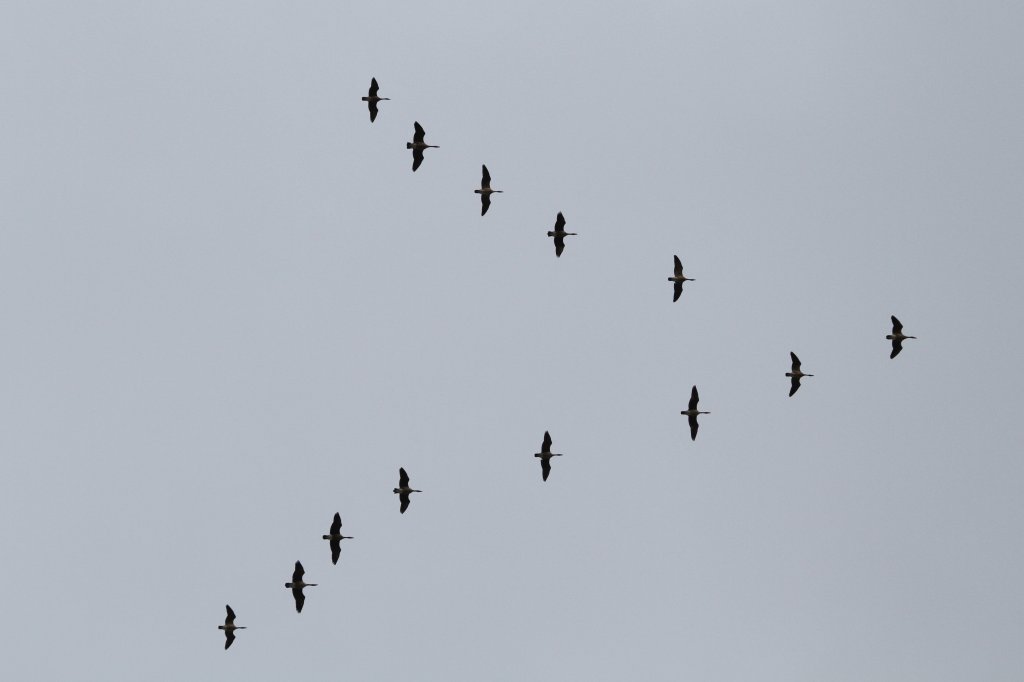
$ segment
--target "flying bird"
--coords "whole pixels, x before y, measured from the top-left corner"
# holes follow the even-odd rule
[[[803,373],[800,368],[801,367],[801,363],[795,353],[791,352],[792,366],[791,371],[786,373],[786,376],[791,377],[791,388],[789,394],[791,398],[800,387],[801,378],[807,376],[815,376],[811,374]]]
[[[485,215],[491,203],[491,194],[496,193],[501,193],[504,191],[492,189],[490,185],[491,179],[486,165],[482,165],[482,172],[481,188],[473,191],[480,194],[482,207],[481,212],[481,216]]]
[[[697,420],[698,414],[710,414],[710,412],[705,412],[697,410],[699,398],[695,384],[692,389],[687,411],[686,409],[679,414],[688,416],[688,420],[691,434],[691,440],[695,441],[699,425]]]
[[[409,488],[409,477],[404,468],[400,468],[400,477],[399,486],[392,491],[400,497],[400,513],[404,514],[410,503],[410,493],[415,492],[422,492],[422,491]]]
[[[296,561],[292,579],[292,581],[285,584],[286,588],[290,588],[294,598],[297,612],[301,613],[305,600],[303,589],[306,587],[318,586],[315,584],[307,583],[303,581],[304,571],[300,561]]]
[[[541,459],[542,473],[542,480],[546,481],[550,473],[551,469],[550,459],[555,456],[562,456],[561,453],[551,453],[552,439],[546,430],[542,444],[541,452],[534,455],[536,457]]]
[[[339,513],[336,512],[328,535],[323,535],[323,540],[329,540],[332,554],[332,564],[336,565],[341,551],[341,540],[346,539],[354,539],[354,536],[345,536],[341,534],[342,521]]]
[[[890,359],[894,358],[902,351],[902,344],[905,339],[916,339],[916,337],[903,334],[903,325],[895,316],[891,316],[892,326],[892,334],[886,336],[885,338],[892,341],[892,349]]]
[[[372,78],[370,87],[367,96],[362,97],[361,100],[367,102],[369,110],[370,118],[371,122],[375,121],[378,113],[378,102],[383,101],[387,101],[391,98],[382,98],[377,95],[379,87],[375,78]]]
[[[688,278],[683,275],[683,266],[678,256],[674,254],[674,275],[667,280],[674,283],[674,293],[673,302],[678,301],[683,289],[683,283],[686,281],[696,281],[692,278]]]
[[[554,237],[554,242],[556,249],[556,257],[560,257],[564,249],[564,236],[575,236],[577,233],[569,233],[564,230],[566,222],[562,213],[560,211],[557,215],[556,223],[553,230],[547,232],[547,236]]]
[[[224,649],[228,649],[235,640],[235,630],[247,628],[244,626],[235,626],[234,621],[236,616],[230,605],[226,605],[226,611],[227,613],[224,625],[219,625],[218,628],[224,631],[226,639]]]
[[[421,164],[423,160],[423,153],[426,148],[440,148],[436,145],[429,145],[424,142],[425,132],[421,125],[417,122],[414,122],[415,129],[413,142],[407,142],[407,149],[413,149],[413,163],[412,170],[415,172]]]

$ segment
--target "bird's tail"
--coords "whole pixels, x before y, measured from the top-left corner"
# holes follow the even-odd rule
[[[413,148],[413,144],[409,142],[407,142],[407,149],[411,149]]]
[[[285,584],[286,588],[292,588],[293,584],[294,583],[289,582]]]
[[[329,535],[323,535],[322,538],[330,540],[331,538],[331,536]]]

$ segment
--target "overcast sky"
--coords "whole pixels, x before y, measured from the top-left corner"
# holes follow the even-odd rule
[[[0,678],[15,680],[388,680],[1019,681],[1024,670],[1024,460],[1021,453],[1024,215],[1024,10],[1018,2],[509,2],[6,2],[0,5],[0,579]],[[417,120],[435,145],[416,174],[405,146]],[[301,615],[284,587],[298,558],[312,583]],[[322,539],[336,510],[350,535],[336,567]],[[696,443],[680,414],[695,383],[706,411]],[[885,338],[894,313],[916,339],[893,361]],[[422,492],[402,516],[393,492],[402,465]],[[226,653],[218,629],[228,602],[247,628]],[[560,456],[545,483],[535,454],[547,429]],[[560,259],[546,235],[560,210],[573,232]],[[387,101],[372,125],[361,98],[375,75]],[[479,216],[480,163],[504,192]],[[696,281],[672,304],[672,254]],[[814,375],[789,399],[789,351]]]

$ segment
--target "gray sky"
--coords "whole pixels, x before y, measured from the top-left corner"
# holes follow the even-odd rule
[[[1019,2],[851,2],[549,3],[7,2],[0,6],[0,351],[0,530],[3,538],[0,678],[60,680],[307,679],[540,680],[1020,680],[1023,664],[1021,389],[1024,66]],[[315,583],[299,616],[284,584],[297,558]],[[352,536],[336,568],[321,537],[337,510]],[[695,444],[680,413],[695,383],[708,411]],[[406,147],[416,119],[435,145],[414,175]],[[403,517],[392,492],[401,465],[423,491]],[[534,454],[546,428],[562,454],[545,484]],[[561,210],[576,233],[558,260],[545,233]],[[475,189],[483,162],[502,193],[482,219]],[[228,653],[217,629],[227,602],[247,627]],[[673,305],[668,281],[675,252],[696,280]],[[920,338],[889,361],[889,314]],[[373,75],[388,98],[373,125],[361,100]],[[816,376],[788,399],[788,351]]]

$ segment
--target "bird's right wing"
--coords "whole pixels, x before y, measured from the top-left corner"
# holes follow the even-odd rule
[[[688,420],[690,428],[691,436],[691,440],[695,441],[699,426],[696,414],[692,414],[688,416]]]
[[[549,458],[541,458],[542,472],[542,480],[546,481],[547,480],[551,470],[551,466]]]
[[[800,377],[794,376],[791,379],[791,388],[789,394],[790,398],[796,393],[800,386]]]
[[[423,161],[424,157],[423,150],[419,148],[415,148],[413,151],[413,158],[414,160],[412,168],[414,173],[420,166]]]
[[[548,432],[546,430],[542,444],[542,453],[549,453],[552,445],[552,440]]]
[[[491,203],[491,199],[489,193],[481,193],[481,201],[482,207],[481,212],[481,216],[485,215]]]
[[[688,405],[688,410],[696,410],[698,404],[699,398],[697,389],[695,385],[692,387],[691,396]]]
[[[486,165],[482,165],[482,177],[481,184],[482,188],[489,188],[491,180],[491,178]]]
[[[400,475],[399,488],[407,488],[409,485],[409,477],[404,468],[400,468]]]
[[[423,143],[425,134],[425,132],[421,125],[417,122],[414,122],[414,126],[415,130],[414,135],[414,143]]]
[[[683,267],[680,260],[677,255],[674,255],[674,275],[677,277],[682,276],[683,272]]]
[[[224,649],[227,650],[235,640],[235,633],[231,630],[225,630],[225,634],[226,638]]]
[[[683,290],[683,283],[678,281],[674,283],[674,291],[673,302],[676,302],[680,297]]]
[[[340,539],[332,538],[330,542],[330,546],[332,554],[332,564],[336,565],[341,552]]]
[[[404,514],[409,506],[410,502],[410,497],[409,493],[402,493],[399,495],[400,499],[400,513]]]

